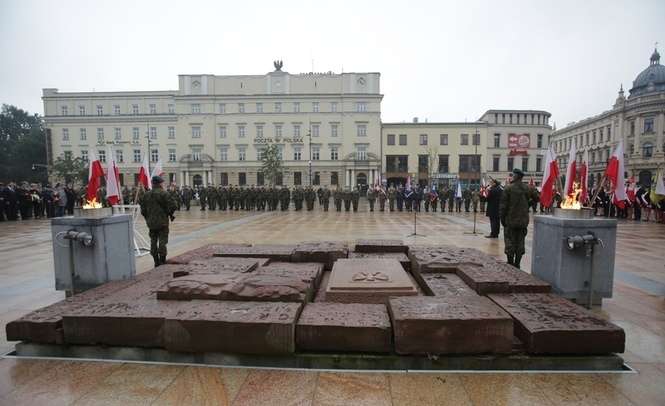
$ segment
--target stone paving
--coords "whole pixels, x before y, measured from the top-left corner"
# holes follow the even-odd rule
[[[662,224],[624,223],[619,225],[615,297],[594,313],[621,326],[627,335],[625,359],[641,373],[632,375],[574,374],[409,374],[305,372],[175,366],[158,366],[111,363],[3,359],[0,363],[0,403],[5,404],[121,404],[147,403],[162,404],[192,404],[204,399],[215,404],[561,404],[662,404],[665,397],[665,312],[663,301],[665,295],[662,250],[665,234]],[[227,243],[296,244],[304,240],[339,240],[352,244],[359,239],[403,239],[410,244],[444,244],[475,248],[492,256],[501,257],[502,242],[464,233],[471,230],[470,216],[421,213],[418,230],[425,237],[405,238],[412,230],[412,215],[380,212],[359,214],[329,212],[260,214],[199,212],[195,209],[189,213],[181,213],[173,226],[171,253],[178,254],[208,243]],[[43,221],[0,224],[0,253],[6,257],[0,272],[4,282],[0,289],[1,320],[3,324],[30,311],[61,299],[61,292],[53,292],[52,261],[48,224]],[[141,272],[150,269],[150,260],[144,256],[136,265]],[[479,231],[488,232],[486,218],[479,216]],[[639,250],[639,262],[632,254]]]

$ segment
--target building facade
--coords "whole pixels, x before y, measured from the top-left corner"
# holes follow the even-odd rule
[[[619,141],[623,140],[625,156],[625,167],[628,177],[632,176],[642,184],[649,185],[658,168],[665,164],[665,66],[661,65],[659,52],[655,49],[649,60],[649,65],[636,77],[626,99],[622,85],[612,108],[596,116],[572,123],[565,127],[552,133],[550,141],[558,157],[559,164],[564,173],[567,165],[569,152],[572,145],[576,147],[578,161],[582,161],[584,155],[588,153],[590,187],[600,182],[608,160]]]
[[[489,176],[504,180],[513,167],[519,167],[539,179],[542,169],[543,148],[549,136],[549,112],[532,110],[489,110],[479,120],[468,123],[381,123],[380,73],[319,73],[291,74],[282,70],[281,61],[275,61],[275,70],[264,75],[179,75],[178,90],[147,92],[62,92],[51,88],[43,90],[44,113],[47,131],[49,163],[61,156],[88,158],[93,153],[104,162],[113,154],[119,167],[122,184],[136,185],[144,154],[148,155],[151,166],[161,162],[168,182],[184,185],[262,185],[272,183],[261,173],[262,153],[268,145],[276,145],[282,158],[283,173],[276,183],[286,185],[325,185],[351,187],[379,182],[404,183],[409,175],[420,184],[434,183],[448,185],[461,181],[464,186],[480,184],[482,178]]]
[[[382,152],[385,177],[389,183],[403,183],[408,175],[421,184],[433,183],[452,187],[459,180],[463,187],[474,186],[478,187],[483,179],[495,178],[504,182],[512,168],[520,168],[537,183],[542,175],[544,157],[551,129],[549,125],[550,113],[538,110],[488,110],[478,121],[465,123],[423,123],[415,120],[411,123],[383,123],[382,128]]]
[[[321,184],[347,186],[371,183],[380,175],[380,73],[322,73],[290,74],[281,70],[281,62],[275,61],[275,71],[262,75],[221,76],[209,75],[179,75],[179,90],[152,92],[117,92],[63,93],[55,89],[43,89],[44,112],[49,143],[49,161],[59,156],[88,157],[93,150],[104,162],[109,147],[117,160],[123,184],[135,184],[144,153],[149,154],[151,166],[162,160],[164,171],[170,182],[189,185],[260,185],[269,183],[261,173],[261,153],[268,145],[275,144],[279,149],[284,169],[279,184],[292,185]]]

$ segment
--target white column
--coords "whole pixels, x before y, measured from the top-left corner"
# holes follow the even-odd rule
[[[208,179],[208,173],[209,172],[205,171],[203,173],[203,185],[207,186],[209,182]]]
[[[184,186],[184,171],[180,171],[180,186]]]
[[[350,185],[350,170],[346,169],[344,170],[345,174],[345,181],[344,185],[345,187],[349,187]]]
[[[355,171],[354,169],[351,169],[351,186],[352,188],[356,186]]]
[[[185,177],[184,184],[188,186],[189,186],[190,183],[189,178],[189,171],[185,170],[187,171],[184,171]]]

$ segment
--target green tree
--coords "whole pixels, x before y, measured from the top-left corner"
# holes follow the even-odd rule
[[[66,183],[85,183],[82,181],[87,180],[88,170],[88,162],[79,157],[73,159],[69,156],[64,157],[58,157],[53,164],[51,169],[53,175],[60,179],[64,179]]]
[[[266,180],[268,180],[270,184],[276,184],[277,179],[279,175],[282,171],[282,159],[279,147],[275,144],[271,144],[264,150],[262,158],[262,172]]]
[[[12,181],[47,182],[47,172],[37,165],[33,171],[33,164],[46,165],[46,153],[45,132],[42,118],[38,114],[33,115],[15,106],[3,104],[0,110],[0,180],[7,182]]]

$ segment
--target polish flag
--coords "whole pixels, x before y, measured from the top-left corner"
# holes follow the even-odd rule
[[[107,153],[107,183],[106,187],[107,191],[106,197],[108,201],[111,206],[118,204],[121,198],[119,183],[119,170],[116,164],[115,159],[113,152],[109,146]]]
[[[574,182],[576,178],[576,149],[574,144],[572,144],[569,153],[568,161],[568,165],[566,173],[566,178],[564,190],[564,198],[568,198],[570,196],[574,193]]]
[[[584,154],[583,161],[580,166],[580,174],[581,192],[579,200],[582,204],[586,204],[589,198],[588,193],[588,150],[586,150]]]
[[[620,140],[608,163],[605,173],[606,178],[611,181],[612,187],[612,191],[614,195],[613,203],[620,208],[624,208],[625,202],[628,198],[626,193],[625,182],[624,151],[623,144]]]
[[[461,184],[458,179],[456,194],[455,195],[456,198],[462,198],[462,195]]]
[[[631,176],[628,181],[627,195],[629,200],[631,203],[635,203],[636,199],[636,186],[634,176]]]
[[[151,177],[156,176],[163,176],[165,173],[163,169],[161,158],[157,163],[153,169],[151,176]]]
[[[97,191],[100,186],[100,178],[104,176],[104,170],[101,163],[97,158],[94,151],[90,151],[89,156],[89,168],[88,181],[86,193],[86,200],[89,201],[96,199]]]
[[[411,179],[410,174],[407,178],[405,189],[407,190],[411,190]]]
[[[559,170],[555,154],[550,147],[547,151],[545,158],[545,164],[543,176],[541,183],[541,187],[540,202],[542,206],[547,207],[551,206],[554,195],[554,191],[559,174]]]
[[[151,180],[149,177],[150,172],[149,170],[148,153],[144,154],[142,165],[140,169],[139,176],[139,183],[147,190],[151,190]]]

